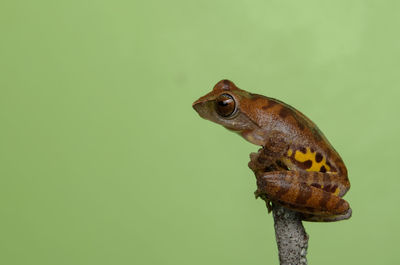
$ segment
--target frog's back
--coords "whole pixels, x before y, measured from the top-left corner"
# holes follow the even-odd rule
[[[293,107],[279,100],[259,95],[251,95],[256,98],[262,98],[265,105],[261,107],[269,118],[267,123],[262,119],[258,121],[261,126],[266,126],[268,131],[277,131],[282,132],[284,138],[289,144],[286,155],[291,162],[292,166],[299,170],[326,172],[338,172],[342,176],[347,179],[347,170],[340,156],[325,136],[317,126],[317,125],[302,113]]]

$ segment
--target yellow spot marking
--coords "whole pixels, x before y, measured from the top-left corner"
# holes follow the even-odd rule
[[[338,196],[340,192],[340,190],[338,187],[333,194],[336,196]]]
[[[309,171],[320,171],[320,169],[323,165],[325,167],[327,172],[330,171],[330,167],[326,164],[326,159],[325,157],[318,163],[315,158],[316,156],[316,152],[311,152],[310,148],[307,147],[306,149],[306,153],[300,152],[302,151],[297,150],[294,157],[297,161],[302,162],[306,162],[304,161],[311,160],[312,162],[312,166],[309,168],[305,170]],[[288,154],[290,150],[291,149],[289,149]]]
[[[287,154],[289,157],[293,154],[293,150],[291,149],[289,149],[287,153]]]

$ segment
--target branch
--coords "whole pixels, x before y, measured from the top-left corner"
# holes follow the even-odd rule
[[[295,212],[281,206],[274,204],[272,212],[273,210],[274,223],[276,239],[278,247],[280,264],[283,265],[307,265],[307,261],[306,257],[308,244],[308,236],[303,226],[299,215]]]

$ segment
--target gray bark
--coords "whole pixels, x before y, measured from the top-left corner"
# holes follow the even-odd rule
[[[302,224],[299,214],[281,206],[274,204],[272,212],[273,210],[274,223],[276,239],[278,247],[280,264],[283,265],[307,265],[307,261],[306,257],[308,244],[308,236]]]

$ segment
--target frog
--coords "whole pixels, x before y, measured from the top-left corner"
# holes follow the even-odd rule
[[[343,197],[350,188],[347,169],[341,157],[315,123],[298,110],[291,106],[277,99],[248,92],[237,87],[232,81],[225,79],[218,82],[210,92],[196,100],[192,105],[194,109],[202,118],[221,125],[227,129],[239,135],[247,141],[260,147],[259,152],[250,154],[251,159],[248,165],[256,177],[257,187],[255,194],[256,198],[261,197],[267,204],[268,210],[271,211],[276,204],[298,213],[303,221],[320,222],[331,222],[349,219],[353,214],[349,204]]]

